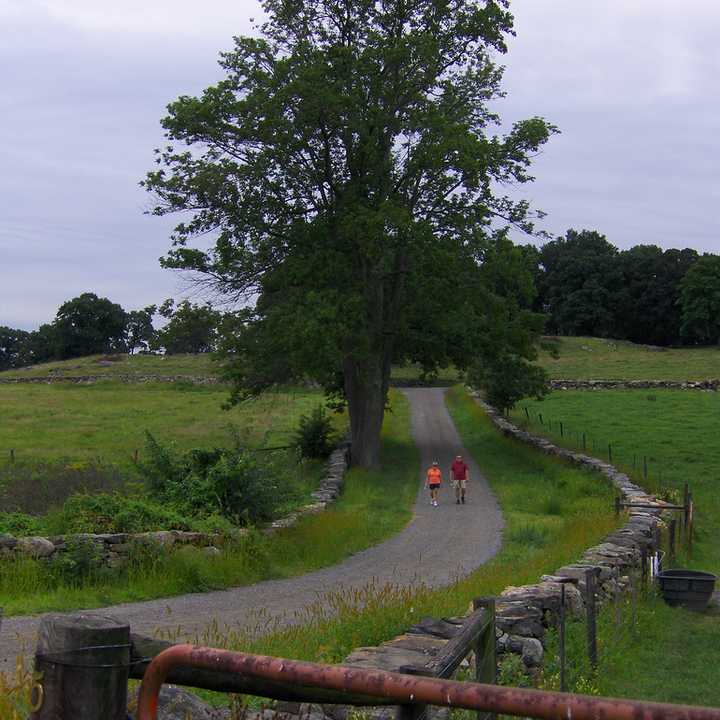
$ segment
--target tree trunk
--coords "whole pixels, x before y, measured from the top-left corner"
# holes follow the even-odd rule
[[[389,371],[380,357],[372,357],[360,363],[351,357],[347,357],[343,364],[345,391],[350,419],[352,464],[367,468],[379,466],[380,444],[380,435],[383,419],[389,381]]]

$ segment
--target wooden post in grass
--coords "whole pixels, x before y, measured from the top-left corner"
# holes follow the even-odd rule
[[[561,420],[559,423],[560,433],[561,437],[564,437],[564,430],[563,423]]]
[[[484,632],[479,635],[474,647],[475,663],[475,681],[480,683],[497,684],[496,619],[496,601],[494,597],[482,597],[473,599],[473,611],[483,608],[491,615]],[[478,711],[476,715],[477,720],[494,720],[497,715],[483,711]]]
[[[609,463],[612,463],[612,448],[610,443],[608,443],[608,459]]]
[[[41,621],[35,659],[35,671],[43,674],[39,688],[32,699],[34,711],[30,714],[30,720],[125,720],[127,712],[127,689],[130,655],[130,630],[128,625],[116,619],[92,614],[49,615]]]
[[[677,522],[675,516],[669,521],[668,532],[668,549],[669,559],[674,561],[675,557],[676,526]]]
[[[538,413],[538,418],[541,425],[543,425],[543,420],[542,413]]]
[[[586,434],[584,431],[582,434],[582,446],[584,452],[586,449]]]
[[[586,610],[587,650],[590,664],[593,670],[596,671],[598,666],[597,647],[596,610],[596,584],[597,578],[600,572],[600,568],[592,567],[585,572],[586,592],[585,602]]]
[[[10,449],[10,462],[13,463],[15,462],[15,449],[13,448],[14,449]]]
[[[683,531],[687,534],[688,525],[689,509],[689,485],[685,481],[683,491],[683,504],[684,508],[683,515]]]

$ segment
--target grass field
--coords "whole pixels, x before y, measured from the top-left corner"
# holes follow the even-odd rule
[[[561,337],[554,340],[560,357],[554,358],[547,352],[541,352],[538,362],[548,370],[551,378],[566,379],[649,380],[699,380],[720,377],[720,347],[690,348],[659,348],[635,344],[625,341],[609,340],[587,337]]]
[[[97,355],[46,363],[0,372],[0,378],[46,377],[113,376],[123,375],[134,376],[152,375],[171,376],[185,375],[190,376],[212,376],[217,366],[209,354],[147,355],[143,354],[137,355],[118,354],[116,355]]]
[[[541,402],[525,401],[512,414],[519,425],[527,422],[522,406],[528,406],[532,420],[530,430],[572,448],[577,444],[572,428],[581,429],[597,440],[597,449],[604,451],[608,441],[613,444],[613,462],[651,490],[659,485],[681,487],[687,480],[696,504],[696,530],[692,558],[681,552],[675,564],[720,573],[720,448],[716,441],[720,394],[692,391],[624,391],[556,392]],[[652,597],[638,603],[636,624],[629,623],[627,613],[621,631],[615,627],[611,610],[605,612],[601,634],[604,649],[601,653],[597,688],[601,693],[664,701],[720,705],[720,690],[713,673],[707,672],[714,662],[714,651],[720,644],[720,624],[718,616],[705,616],[667,607],[660,601]],[[649,457],[650,476],[646,482],[639,462],[632,468],[632,455]],[[540,426],[536,420],[538,411],[543,414],[544,426]],[[563,437],[559,434],[559,420],[564,422]],[[548,429],[548,419],[553,419],[553,432]]]
[[[160,442],[173,442],[181,450],[196,446],[225,445],[228,441],[228,428],[232,423],[251,446],[287,445],[300,417],[324,401],[321,391],[294,388],[264,394],[258,398],[226,411],[221,406],[228,398],[228,390],[222,386],[160,383],[127,384],[116,382],[103,382],[90,385],[61,384],[55,385],[0,385],[0,405],[3,409],[3,421],[0,427],[0,457],[8,461],[10,449],[15,449],[15,461],[63,460],[74,461],[98,458],[129,469],[135,449],[143,450],[146,431],[150,431]]]
[[[349,472],[342,496],[332,508],[320,514],[306,518],[292,528],[267,537],[259,533],[240,541],[235,551],[210,560],[200,552],[183,551],[153,558],[152,563],[129,568],[127,573],[102,574],[77,584],[53,580],[45,571],[41,563],[30,561],[0,564],[0,607],[4,607],[6,616],[12,614],[93,607],[246,584],[265,579],[291,576],[336,563],[346,556],[377,543],[399,530],[409,521],[417,487],[419,461],[409,428],[409,409],[406,401],[400,394],[393,394],[393,412],[387,414],[383,430],[382,469],[377,471],[354,469]]]

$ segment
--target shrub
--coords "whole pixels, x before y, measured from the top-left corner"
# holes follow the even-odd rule
[[[250,524],[271,520],[286,503],[300,495],[287,470],[288,455],[265,456],[261,462],[256,454],[240,446],[237,440],[232,448],[196,449],[180,455],[161,445],[148,434],[147,458],[141,465],[149,480],[155,498],[197,519],[221,516],[237,524]]]
[[[335,439],[331,420],[323,407],[318,405],[309,416],[301,416],[298,427],[294,435],[294,441],[299,450],[302,457],[309,458],[324,458],[333,450]]]
[[[67,538],[65,550],[59,554],[52,562],[52,569],[57,576],[66,583],[81,583],[85,580],[99,573],[103,567],[103,551],[101,545],[88,538],[78,537]]]
[[[151,500],[139,498],[130,498],[117,494],[77,494],[67,499],[61,509],[47,514],[45,525],[50,534],[97,533],[125,532],[130,533],[146,532],[160,528],[186,530],[191,528],[191,522],[172,509]]]
[[[548,377],[546,371],[542,368],[531,364],[522,357],[512,354],[505,354],[499,357],[485,359],[476,363],[468,372],[468,379],[471,384],[485,391],[488,402],[502,412],[512,409],[520,399],[531,396],[541,400],[549,391]]]
[[[41,522],[36,518],[26,514],[20,513],[8,513],[4,512],[0,514],[0,534],[7,534],[15,536],[25,536],[40,535],[42,526]]]

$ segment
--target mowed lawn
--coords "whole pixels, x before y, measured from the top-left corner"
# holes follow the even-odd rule
[[[523,401],[512,414],[514,421],[526,425],[524,406],[528,407],[534,420],[541,411],[545,426],[532,421],[530,430],[550,437],[554,442],[575,448],[577,439],[574,429],[584,430],[589,437],[598,438],[595,455],[606,458],[606,442],[613,443],[614,463],[630,473],[638,483],[654,490],[662,473],[662,485],[681,487],[687,480],[696,504],[696,531],[692,557],[679,556],[675,566],[706,570],[720,574],[720,446],[717,441],[717,424],[720,411],[720,394],[696,391],[567,391],[555,392],[543,401]],[[655,700],[720,706],[720,686],[714,666],[716,651],[720,644],[720,617],[700,615],[666,606],[659,600],[651,598],[639,603],[637,611],[625,611],[621,630],[614,626],[612,609],[608,608],[602,621],[600,667],[596,685],[600,693]],[[639,462],[633,473],[632,455],[649,457],[649,477],[646,482]],[[578,628],[577,657],[582,657],[582,628]],[[559,433],[559,420],[564,423],[562,439]],[[547,419],[553,420],[553,431],[548,430]]]
[[[5,462],[14,448],[16,462],[101,460],[123,467],[129,465],[136,449],[142,454],[147,430],[160,442],[173,443],[181,450],[197,447],[223,446],[230,443],[229,427],[233,425],[252,446],[287,445],[301,415],[309,413],[324,400],[320,391],[292,388],[264,394],[257,399],[227,410],[221,408],[230,395],[226,386],[161,383],[126,384],[109,380],[90,385],[62,384],[44,385],[24,384],[0,386],[0,456]]]
[[[676,381],[720,378],[720,347],[686,348],[660,348],[635,344],[625,341],[585,337],[560,337],[552,339],[560,356],[554,359],[548,352],[541,352],[538,362],[556,379],[659,380],[672,380]]]

